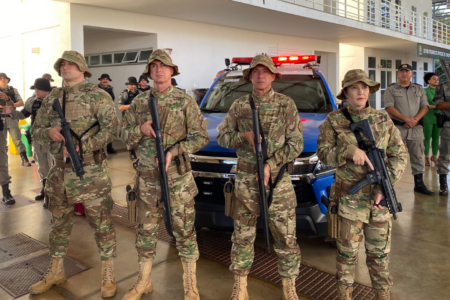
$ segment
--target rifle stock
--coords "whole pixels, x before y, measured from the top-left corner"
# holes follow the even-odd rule
[[[260,197],[260,201],[259,201],[262,219],[263,223],[264,233],[266,241],[266,249],[267,253],[270,253],[269,224],[268,226],[268,205],[265,187],[264,182],[264,161],[263,156],[260,136],[258,112],[256,109],[252,109],[253,129],[254,134],[255,138],[255,144],[257,163],[257,172],[258,186]]]
[[[170,198],[167,173],[165,168],[166,164],[166,160],[163,141],[159,118],[157,104],[157,99],[152,94],[149,100],[149,106],[152,119],[152,126],[156,134],[156,145],[158,161],[158,167],[160,176],[161,192],[161,202],[164,202],[164,213],[163,217],[165,222],[167,222],[168,228],[173,231],[173,224],[171,215],[170,204]],[[173,232],[167,232],[172,236]]]

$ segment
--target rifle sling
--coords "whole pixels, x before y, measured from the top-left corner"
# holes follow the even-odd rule
[[[366,146],[362,139],[361,133],[359,130],[354,132],[356,138],[360,149],[365,150],[366,148]],[[347,107],[343,108],[341,110],[346,119],[352,124],[354,123],[354,122],[349,112]]]
[[[78,142],[79,143],[80,161],[83,162],[83,152],[82,141],[81,141],[84,135],[86,134],[92,129],[98,125],[99,125],[99,122],[97,121],[93,124],[86,130],[79,135],[77,135],[70,127],[70,133]],[[66,93],[64,90],[63,99],[63,115],[65,118],[65,107],[66,97]]]
[[[275,189],[278,183],[282,178],[287,167],[287,164],[284,164],[280,169],[280,170],[276,178],[274,183],[272,183],[272,177],[270,174],[269,181],[270,193],[267,201],[268,203],[268,207],[270,207],[272,201],[274,189]],[[264,164],[268,159],[267,145],[266,143],[264,133],[259,117],[259,112],[258,115],[259,127],[261,138],[261,146],[263,154],[263,156]],[[256,108],[254,102],[252,93],[250,93],[249,98],[250,105],[252,110]],[[256,137],[254,138],[258,138],[260,137]]]

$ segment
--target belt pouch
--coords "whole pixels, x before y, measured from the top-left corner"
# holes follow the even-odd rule
[[[227,216],[231,216],[232,212],[232,206],[234,190],[234,183],[231,178],[225,185],[224,187],[225,205],[225,215]]]
[[[128,210],[128,221],[131,223],[135,223],[137,220],[137,214],[136,205],[137,203],[136,194],[135,190],[131,189],[131,185],[127,185],[126,189],[127,191],[126,195],[126,199]]]

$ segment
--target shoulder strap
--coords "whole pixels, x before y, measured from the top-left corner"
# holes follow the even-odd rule
[[[357,132],[354,132],[356,138],[360,149],[365,149],[365,145],[362,139],[361,132],[359,131],[355,131]],[[352,125],[354,122],[349,112],[347,107],[343,108],[341,110],[346,119],[347,119]]]

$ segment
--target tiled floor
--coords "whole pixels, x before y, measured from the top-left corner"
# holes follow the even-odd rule
[[[433,300],[450,299],[450,217],[450,205],[447,197],[417,195],[413,191],[413,180],[409,167],[402,179],[396,186],[396,191],[404,209],[398,220],[394,222],[390,268],[394,283],[392,290],[392,299],[422,299]],[[100,269],[101,263],[91,230],[84,217],[75,217],[68,255],[92,268],[72,277],[65,283],[39,296],[24,296],[18,299],[100,299]],[[159,242],[152,276],[154,291],[141,299],[183,299],[182,268],[175,248],[163,242]],[[0,238],[22,232],[47,245],[48,240],[50,213],[42,208],[43,203],[39,202],[0,213]],[[133,284],[137,276],[137,254],[134,248],[135,235],[133,231],[123,226],[116,226],[118,256],[115,260],[116,280],[118,284],[118,293],[113,299],[120,299]],[[224,265],[201,257],[198,263],[198,282],[201,299],[221,300],[229,299],[233,282],[233,276]],[[298,239],[302,252],[302,263],[333,274],[335,270],[335,250],[321,239],[309,239],[299,234]],[[34,199],[35,189],[40,187],[36,166],[30,167],[21,167],[19,156],[10,155],[9,168],[13,180],[11,187],[13,195],[22,195]],[[127,151],[108,158],[113,187],[112,195],[116,203],[125,204],[125,185],[132,183],[134,174]],[[249,282],[250,299],[282,299],[281,289],[275,285],[250,277]],[[370,286],[370,279],[365,264],[365,252],[361,247],[357,272],[357,282]],[[425,176],[426,184],[437,192],[438,185],[435,167],[427,168]],[[0,299],[5,300],[13,298],[0,288]]]

